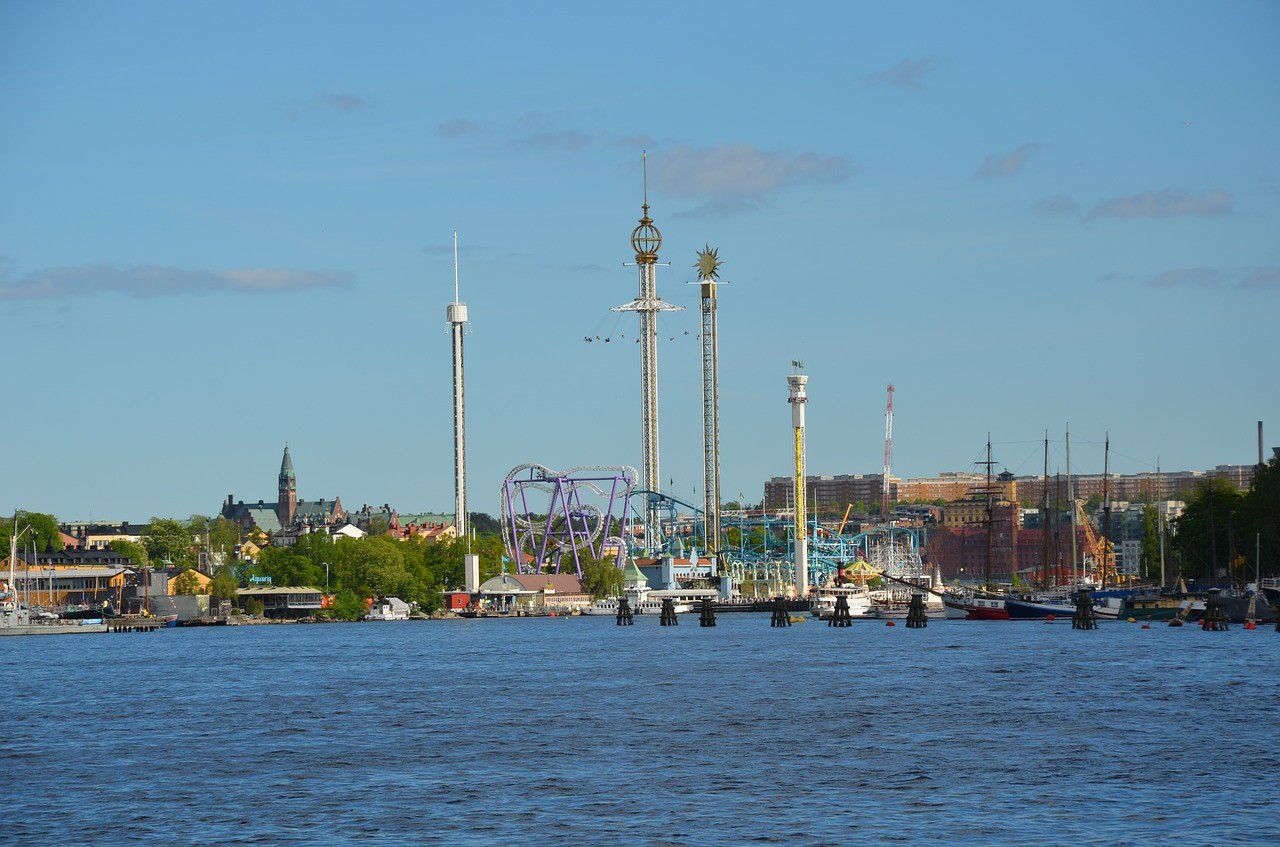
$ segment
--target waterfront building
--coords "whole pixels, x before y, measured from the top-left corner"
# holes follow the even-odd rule
[[[586,591],[578,577],[570,574],[520,574],[502,573],[487,580],[480,585],[477,592],[479,606],[488,611],[500,612],[538,614],[554,611],[567,612],[589,606],[593,601],[590,592]]]
[[[13,564],[15,589],[32,604],[50,607],[63,607],[71,605],[100,606],[105,602],[119,609],[126,584],[135,576],[136,567],[131,559],[112,550],[84,550],[65,548],[57,551],[48,549],[33,556],[19,552]],[[7,557],[0,566],[7,574],[9,566]]]
[[[263,603],[263,616],[273,619],[296,619],[309,616],[324,606],[323,593],[318,589],[308,587],[286,586],[253,586],[237,590],[238,601],[237,606],[243,608],[246,600],[257,599]]]
[[[83,549],[101,550],[108,549],[113,541],[122,540],[139,543],[147,528],[146,524],[135,524],[125,522],[69,522],[58,524],[63,537],[64,546]]]

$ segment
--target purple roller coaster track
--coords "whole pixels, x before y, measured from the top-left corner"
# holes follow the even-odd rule
[[[622,466],[583,466],[557,472],[534,462],[514,468],[504,480],[502,495],[503,533],[507,554],[520,573],[572,571],[581,578],[583,558],[602,559],[611,555],[619,568],[623,566],[628,548],[629,523],[627,504],[639,476],[633,468]]]

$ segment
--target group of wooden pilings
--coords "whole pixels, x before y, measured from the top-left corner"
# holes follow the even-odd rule
[[[1098,629],[1098,623],[1090,591],[1082,589],[1077,592],[1075,600],[1075,610],[1072,620],[1072,629]]]
[[[128,616],[107,619],[107,633],[132,632],[153,632],[160,628],[162,624],[160,620],[154,617]]]
[[[1201,620],[1201,628],[1207,631],[1223,631],[1228,629],[1229,621],[1218,589],[1210,589],[1206,597],[1204,614]],[[1280,631],[1280,619],[1278,621],[1276,630]]]

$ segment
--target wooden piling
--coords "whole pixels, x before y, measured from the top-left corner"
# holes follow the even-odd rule
[[[828,621],[828,625],[836,627],[847,627],[852,625],[852,620],[847,597],[842,594],[837,597],[833,614]]]
[[[674,603],[673,599],[668,597],[663,599],[660,620],[660,625],[665,626],[673,626],[678,625],[677,615],[674,608]]]
[[[771,627],[789,627],[791,624],[789,612],[786,607],[786,602],[784,598],[780,596],[775,599],[771,617]]]
[[[712,627],[716,626],[715,614],[710,598],[703,598],[701,611],[700,622],[700,627]]]
[[[922,593],[917,592],[912,594],[908,611],[906,624],[908,628],[923,628],[927,626],[927,619],[924,604],[924,597]]]
[[[1073,629],[1096,629],[1098,625],[1090,590],[1081,589],[1076,592],[1075,605],[1075,611],[1072,622]]]
[[[1214,588],[1207,592],[1204,615],[1201,621],[1201,628],[1207,631],[1226,631],[1229,627],[1229,621],[1220,594],[1220,589]]]
[[[616,626],[634,625],[633,612],[630,607],[628,598],[622,597],[619,601],[616,617]]]

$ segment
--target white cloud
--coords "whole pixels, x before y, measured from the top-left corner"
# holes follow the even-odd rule
[[[1231,213],[1231,197],[1229,193],[1221,189],[1209,190],[1197,195],[1183,189],[1163,189],[1154,191],[1118,197],[1102,201],[1095,205],[1086,216],[1087,220],[1112,217],[1121,218],[1164,218],[1168,217],[1225,215]]]
[[[1035,143],[1026,143],[1009,153],[1001,155],[991,155],[986,158],[974,176],[979,179],[1006,179],[1014,177],[1031,157],[1042,149],[1042,145]]]
[[[0,300],[62,299],[111,293],[143,298],[226,292],[235,293],[254,293],[350,287],[353,283],[353,275],[345,271],[321,271],[269,268],[245,268],[220,271],[206,271],[154,266],[137,266],[123,269],[107,265],[51,268],[31,272],[16,278],[7,273],[0,277]]]
[[[756,208],[774,196],[795,186],[839,183],[857,170],[846,158],[809,153],[797,154],[763,151],[750,144],[729,144],[711,148],[675,147],[652,156],[649,165],[649,180],[655,188],[671,195],[702,200],[703,204],[689,214],[715,214]]]

